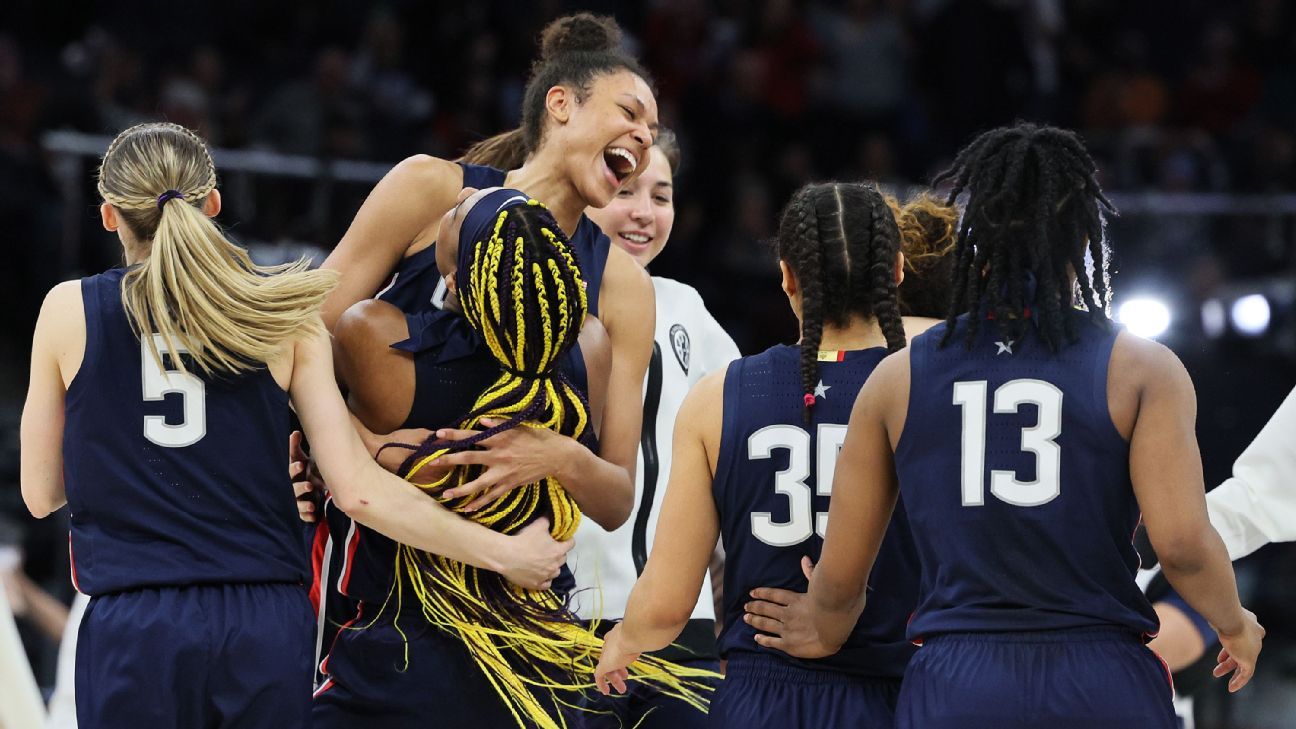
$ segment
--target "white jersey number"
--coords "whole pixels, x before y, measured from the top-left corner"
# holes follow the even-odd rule
[[[165,416],[157,415],[144,415],[143,435],[151,442],[162,447],[178,448],[193,445],[206,435],[205,383],[194,374],[161,369],[143,338],[141,344],[142,384],[143,399],[148,402],[163,401],[168,393],[178,393],[182,396],[183,408],[183,422],[174,425],[166,423]],[[153,334],[153,343],[159,353],[167,353],[165,342],[160,334]],[[175,354],[188,352],[184,347],[177,347]]]
[[[775,522],[771,512],[752,512],[751,517],[752,534],[763,543],[777,547],[789,547],[803,542],[816,533],[822,538],[826,531],[827,513],[814,514],[811,490],[805,481],[810,475],[811,435],[802,428],[790,425],[771,425],[752,433],[748,443],[748,459],[752,460],[769,459],[775,449],[786,449],[789,454],[788,468],[775,474],[775,492],[788,498],[789,518],[786,522]],[[821,496],[830,496],[836,461],[847,430],[845,425],[819,424],[816,434],[817,449],[816,493]]]
[[[994,397],[994,412],[999,414],[1016,413],[1022,404],[1035,404],[1038,408],[1038,423],[1021,431],[1021,448],[1034,454],[1036,458],[1036,478],[1032,481],[1019,481],[1014,471],[992,470],[990,491],[997,498],[1009,504],[1026,507],[1044,505],[1060,494],[1060,448],[1055,440],[1061,433],[1061,412],[1063,393],[1051,383],[1033,379],[1020,379],[1008,382],[996,389]],[[984,504],[984,479],[988,383],[984,380],[954,383],[953,404],[961,406],[962,412],[961,494],[963,506],[980,506]]]

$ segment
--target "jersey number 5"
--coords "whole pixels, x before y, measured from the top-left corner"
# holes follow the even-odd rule
[[[790,425],[773,425],[762,428],[751,435],[748,442],[748,459],[755,460],[770,458],[774,449],[786,449],[789,454],[788,468],[775,475],[775,492],[788,497],[789,519],[785,522],[775,522],[771,512],[752,512],[751,517],[752,534],[761,542],[777,547],[788,547],[801,543],[816,533],[822,538],[826,532],[827,513],[813,514],[812,491],[805,481],[810,475],[811,436],[803,428]],[[830,496],[837,458],[846,434],[846,425],[820,424],[816,434],[817,449],[816,494]]]
[[[1038,405],[1038,423],[1021,431],[1021,450],[1033,453],[1036,458],[1036,478],[1032,481],[1019,481],[1014,471],[992,470],[990,476],[990,491],[995,497],[1007,503],[1022,507],[1040,506],[1053,500],[1060,494],[1060,448],[1055,440],[1061,433],[1062,391],[1052,384],[1041,380],[1021,379],[1010,381],[997,388],[994,394],[994,413],[1015,413],[1023,403]],[[962,414],[961,492],[963,506],[980,506],[984,504],[984,481],[988,383],[984,381],[955,382],[953,392],[953,404],[961,406]]]
[[[142,388],[143,400],[150,402],[163,401],[168,393],[178,393],[182,396],[183,408],[183,420],[178,424],[168,424],[163,415],[144,415],[143,436],[154,444],[165,447],[178,448],[195,444],[204,437],[206,432],[205,411],[205,383],[194,374],[170,370],[163,370],[153,356],[145,340],[141,339]],[[164,340],[160,334],[153,334],[153,343],[159,353],[167,352]],[[188,352],[182,346],[171,355]]]

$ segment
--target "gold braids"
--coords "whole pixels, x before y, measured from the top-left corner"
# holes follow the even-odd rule
[[[478,397],[470,414],[456,427],[476,430],[485,418],[510,421],[510,427],[544,428],[588,442],[593,437],[586,400],[555,369],[575,343],[589,307],[584,281],[571,246],[546,209],[535,200],[500,212],[487,239],[476,243],[468,261],[467,283],[459,292],[465,316],[502,367],[501,375]],[[460,639],[520,726],[566,727],[566,719],[552,708],[565,703],[563,693],[593,688],[593,673],[603,640],[582,625],[553,590],[526,590],[508,582],[500,575],[403,545],[398,548],[395,593],[398,606],[408,585],[427,621]],[[502,533],[514,533],[542,516],[550,519],[553,538],[566,541],[574,536],[582,513],[558,480],[550,477],[517,488],[475,512],[462,511],[476,496],[446,499],[440,494],[479,476],[480,466],[456,467],[429,484],[418,484],[453,511]],[[705,711],[707,686],[697,679],[716,675],[647,657],[631,665],[632,680],[649,681],[663,692]],[[417,484],[417,474],[444,455],[465,448],[465,443],[432,442],[416,453],[404,477]]]

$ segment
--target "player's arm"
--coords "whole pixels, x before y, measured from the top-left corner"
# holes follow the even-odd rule
[[[45,298],[36,324],[32,347],[29,387],[21,418],[20,433],[20,479],[22,496],[29,511],[37,518],[43,518],[64,505],[66,500],[63,476],[63,458],[62,443],[64,426],[66,387],[60,365],[61,350],[79,342],[84,347],[84,312],[79,281],[69,281],[54,287]],[[79,325],[81,329],[80,337],[74,330]]]
[[[1122,387],[1134,387],[1137,393],[1137,412],[1130,438],[1130,476],[1147,531],[1166,578],[1187,603],[1214,625],[1225,647],[1216,675],[1236,669],[1228,687],[1234,692],[1251,678],[1263,633],[1254,616],[1242,607],[1225,545],[1208,521],[1200,455],[1195,435],[1196,399],[1191,379],[1176,356],[1160,344],[1122,333],[1116,343],[1109,372],[1115,373],[1109,387],[1118,394]]]
[[[370,457],[356,433],[336,385],[327,335],[320,334],[299,341],[295,347],[290,395],[314,451],[316,461],[338,507],[354,519],[401,543],[500,573],[518,585],[536,588],[546,587],[559,571],[572,544],[552,541],[544,519],[508,537],[452,513],[416,487],[383,470]]]
[[[603,278],[600,315],[611,343],[612,357],[607,389],[607,401],[616,404],[604,413],[598,458],[615,468],[603,468],[599,481],[577,484],[576,489],[597,489],[604,494],[609,517],[599,522],[606,529],[614,529],[628,519],[633,507],[635,471],[642,424],[643,382],[652,353],[655,322],[655,296],[649,275],[629,255],[616,246],[611,246]],[[579,462],[568,462],[557,476],[565,484],[580,479],[582,469]]]
[[[1296,437],[1296,390],[1293,390],[1253,441],[1236,460],[1231,477],[1206,495],[1209,519],[1224,541],[1231,559],[1238,559],[1271,542],[1296,541]]]
[[[454,163],[425,155],[415,155],[400,162],[378,183],[363,204],[341,240],[323,263],[323,267],[339,271],[342,275],[338,287],[327,297],[321,312],[327,327],[332,330],[340,316],[354,303],[372,297],[391,274],[409,247],[423,236],[435,235],[434,229],[442,214],[452,206],[462,185],[462,169]]]
[[[852,410],[845,439],[836,465],[826,534],[820,560],[811,576],[808,601],[813,612],[815,630],[823,646],[835,652],[845,642],[864,607],[867,579],[879,550],[897,500],[898,486],[894,470],[893,440],[887,427],[896,408],[907,408],[909,381],[909,361],[907,350],[883,359],[860,391]]]
[[[719,532],[719,518],[711,491],[722,425],[724,370],[704,377],[689,393],[680,408],[673,437],[672,466],[656,533],[670,537],[654,540],[646,567],[630,593],[623,621],[608,634],[596,673],[597,685],[606,695],[609,683],[624,693],[625,669],[641,653],[662,649],[678,636],[687,623],[696,604]]]

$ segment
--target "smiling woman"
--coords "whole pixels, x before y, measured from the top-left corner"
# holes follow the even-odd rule
[[[636,452],[640,436],[642,384],[653,346],[652,289],[648,276],[627,253],[616,248],[582,212],[588,207],[602,207],[644,170],[657,125],[657,108],[651,87],[638,63],[620,50],[620,32],[612,20],[579,13],[552,22],[542,34],[540,54],[524,92],[521,128],[482,142],[457,163],[418,154],[403,161],[388,173],[366,200],[345,236],[323,265],[342,272],[339,288],[324,302],[324,322],[334,331],[343,312],[359,301],[376,297],[396,306],[408,317],[409,342],[401,348],[417,357],[429,343],[418,326],[420,316],[441,306],[436,258],[444,253],[434,243],[442,217],[466,196],[465,188],[511,187],[544,204],[569,240],[585,283],[589,312],[603,323],[612,346],[606,399],[619,405],[603,413],[598,452],[565,436],[563,444],[539,449],[520,439],[488,439],[472,456],[484,469],[480,477],[455,489],[455,497],[473,495],[487,502],[519,485],[555,476],[584,512],[607,529],[624,523],[632,508]],[[366,425],[385,433],[389,427],[439,427],[445,423],[418,421],[418,377],[411,397],[402,401],[401,411]],[[354,392],[366,383],[347,381]],[[393,439],[379,437],[371,445]]]

